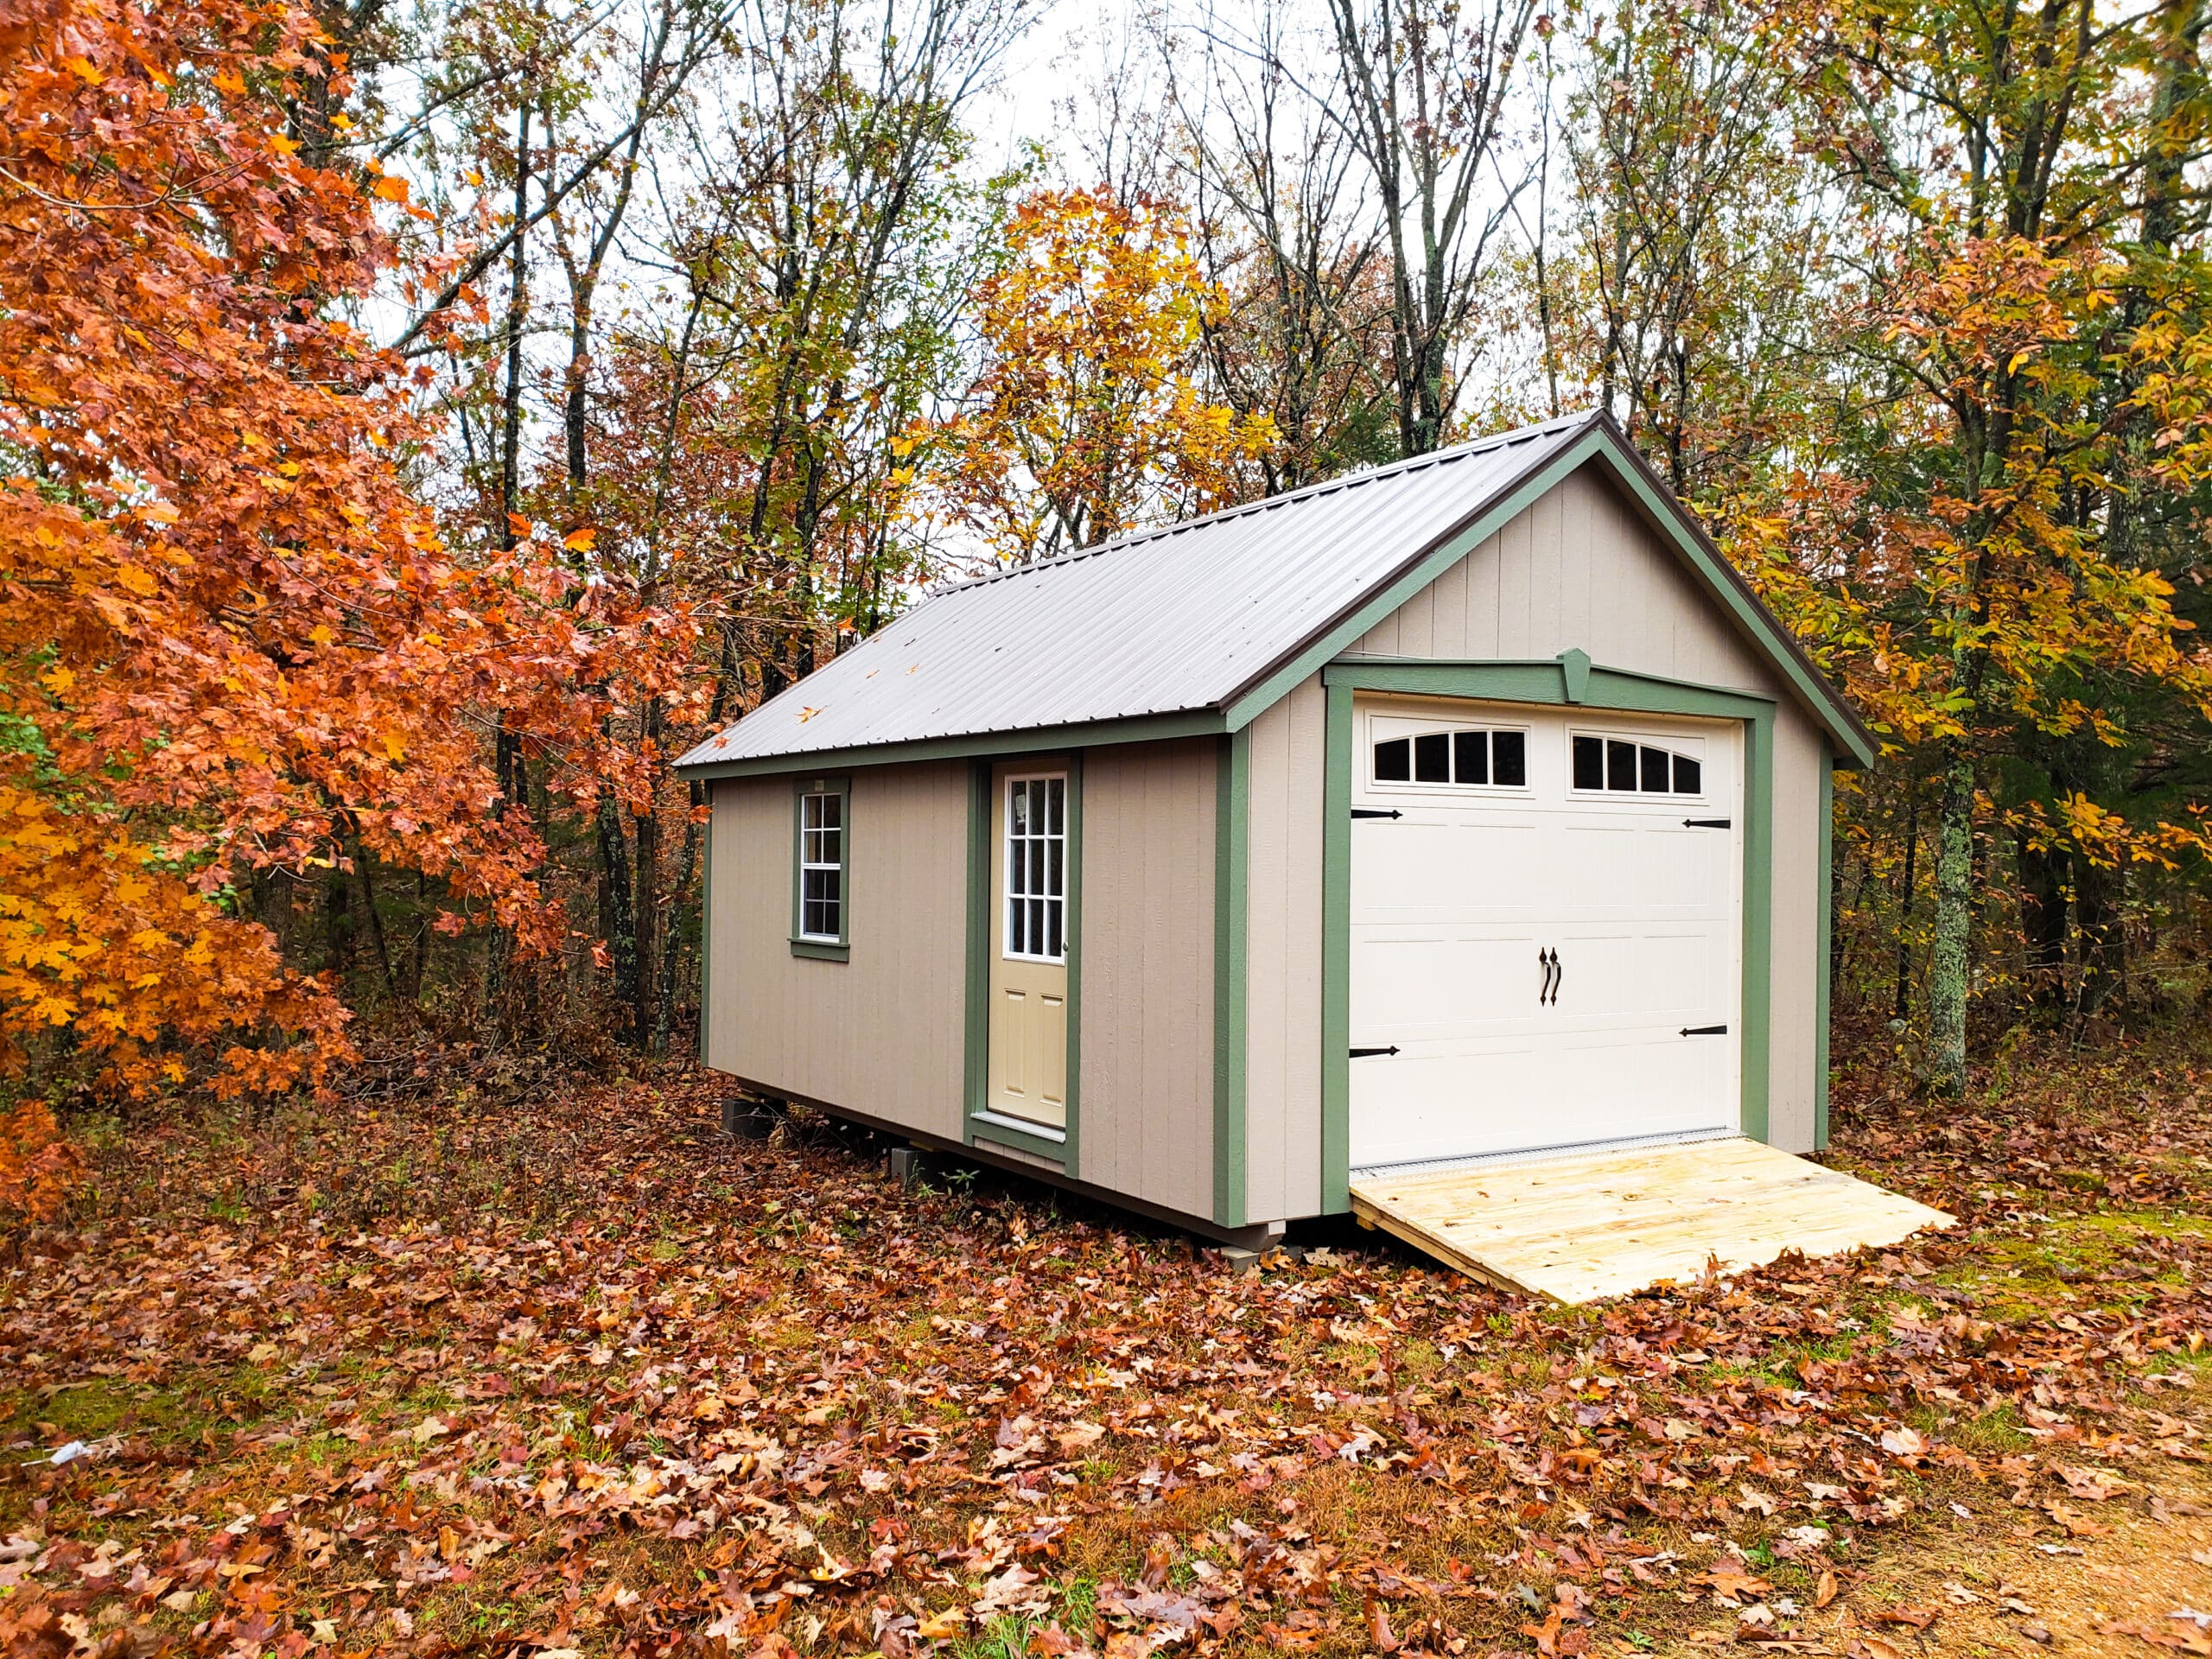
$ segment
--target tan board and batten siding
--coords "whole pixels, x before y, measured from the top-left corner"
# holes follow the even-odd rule
[[[1817,972],[1820,734],[1758,653],[1733,632],[1706,592],[1597,468],[1576,472],[1365,635],[1346,654],[1484,661],[1544,658],[1579,647],[1599,665],[1775,697],[1776,702],[1769,1142],[1788,1151],[1814,1147]],[[1320,1207],[1320,1083],[1316,1056],[1321,998],[1322,794],[1325,694],[1317,675],[1261,715],[1251,727],[1247,1051],[1247,1215],[1254,1220],[1310,1215]]]
[[[836,963],[793,956],[789,947],[793,782],[789,777],[715,783],[708,1064],[771,1090],[842,1108],[957,1145],[963,1140],[963,1053],[969,776],[965,762],[875,766],[849,773],[849,960]],[[1203,1216],[1211,1209],[1213,909],[1217,745],[1205,740],[1087,750],[1082,769],[1077,1176],[1092,1184],[1183,1213]],[[1015,1163],[1058,1169],[1046,1158],[995,1143],[988,1149]]]
[[[1188,1215],[1206,1216],[1212,1208],[1213,1005],[1215,812],[1218,765],[1216,739],[1110,747],[1087,751],[1083,764],[1079,1013],[1078,1173],[1084,1181]]]
[[[706,1064],[771,1089],[850,1109],[957,1142],[963,1130],[969,771],[963,762],[936,762],[862,769],[849,774],[849,960],[834,963],[791,954],[794,782],[790,777],[719,781],[712,785],[713,878]]]

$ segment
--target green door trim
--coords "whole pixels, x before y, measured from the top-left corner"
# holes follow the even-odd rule
[[[1216,828],[1213,1046],[1213,1221],[1226,1228],[1244,1226],[1248,1205],[1247,1110],[1247,1018],[1250,750],[1249,728],[1220,738],[1215,804]]]
[[[1350,1208],[1349,1051],[1351,820],[1355,692],[1433,696],[1738,721],[1745,731],[1743,916],[1739,1122],[1744,1135],[1763,1141],[1768,1137],[1770,1065],[1774,699],[1591,665],[1585,652],[1574,652],[1550,663],[1341,658],[1321,670],[1325,697],[1321,1052],[1322,1108],[1322,1209],[1340,1214]]]
[[[1082,754],[1077,753],[976,756],[971,762],[969,783],[965,1007],[963,1050],[963,1144],[1010,1147],[1053,1161],[1071,1178],[1079,1173],[1082,892]],[[996,905],[991,885],[995,766],[1009,763],[1065,768],[1067,774],[1066,827],[1066,1124],[1063,1134],[1028,1128],[986,1109],[988,1082],[989,955]]]

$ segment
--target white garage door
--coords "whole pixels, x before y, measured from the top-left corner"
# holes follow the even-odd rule
[[[1356,704],[1350,939],[1351,1155],[1355,1168],[1737,1127],[1738,1118],[1743,775],[1740,725],[1461,702],[1376,700]]]

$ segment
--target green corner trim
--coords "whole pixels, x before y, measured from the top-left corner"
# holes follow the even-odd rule
[[[1566,661],[1483,663],[1350,658],[1329,664],[1322,671],[1326,698],[1324,787],[1322,1009],[1321,1013],[1322,1210],[1338,1214],[1349,1208],[1349,1049],[1351,825],[1354,692],[1400,693],[1567,706],[1569,668]],[[1777,705],[1769,698],[1593,666],[1587,668],[1581,706],[1609,711],[1739,720],[1745,727],[1743,926],[1739,1120],[1744,1135],[1764,1141],[1767,1138],[1770,1082],[1773,736]]]
[[[1046,755],[974,757],[971,763],[969,821],[965,1013],[963,1049],[963,1143],[1007,1146],[1057,1161],[1070,1178],[1079,1173],[1082,914],[1082,757],[1079,752]],[[991,887],[995,765],[1008,759],[1065,768],[1067,775],[1066,823],[1066,922],[1067,944],[1066,1124],[1060,1134],[1042,1126],[1031,1128],[988,1111],[989,961],[996,907]]]
[[[1824,740],[1820,761],[1818,910],[1817,928],[1815,1129],[1815,1150],[1826,1150],[1829,1143],[1832,969],[1834,910],[1834,750]]]
[[[964,1001],[963,1080],[959,1116],[967,1131],[963,1143],[972,1143],[973,1119],[982,1109],[988,1089],[988,945],[992,906],[990,890],[991,831],[993,809],[991,763],[979,759],[970,766],[967,892],[966,981]]]
[[[1065,757],[1068,774],[1066,808],[1066,970],[1067,976],[1065,1125],[1062,1145],[1063,1170],[1070,1176],[1079,1176],[1082,996],[1082,908],[1084,859],[1082,849],[1084,762],[1080,749]]]
[[[1773,793],[1774,710],[1771,704],[1745,721],[1744,791],[1745,823],[1742,897],[1744,937],[1740,982],[1743,1035],[1739,1051],[1742,1134],[1758,1141],[1769,1141],[1771,1071]]]
[[[791,950],[794,957],[842,962],[849,960],[852,902],[851,875],[853,847],[850,778],[815,772],[792,779],[792,796]],[[835,940],[802,936],[803,802],[806,795],[832,793],[839,797],[839,933]]]
[[[1249,728],[1221,738],[1216,797],[1215,936],[1214,941],[1213,1220],[1223,1227],[1237,1228],[1245,1224],[1248,1200],[1247,1116],[1247,963],[1249,901],[1250,732]]]
[[[1321,1043],[1322,1147],[1321,1209],[1325,1214],[1349,1211],[1349,925],[1353,686],[1350,681],[1326,680],[1325,691],[1323,852],[1323,917]]]
[[[715,918],[714,852],[715,842],[714,784],[709,780],[702,786],[707,812],[702,837],[700,909],[698,1059],[702,1068],[710,1065],[710,1034],[715,1007],[712,994],[712,964]]]

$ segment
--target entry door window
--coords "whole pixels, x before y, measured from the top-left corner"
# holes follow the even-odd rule
[[[1056,963],[1065,961],[1065,774],[1008,778],[1007,800],[1003,954],[1010,959]]]

